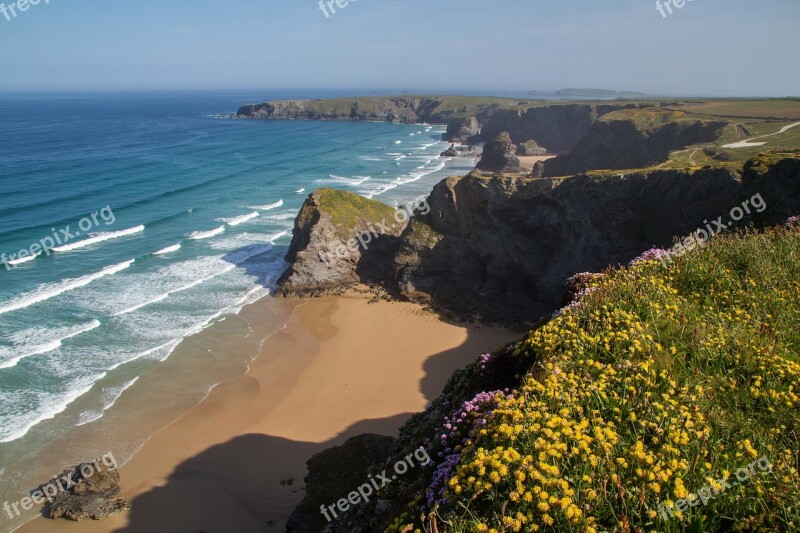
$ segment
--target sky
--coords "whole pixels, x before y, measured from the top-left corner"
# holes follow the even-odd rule
[[[2,0],[9,16],[0,15],[0,91],[67,91],[308,88],[315,89],[425,89],[433,91],[552,90],[562,88],[602,88],[681,96],[800,96],[800,2],[796,0],[690,0],[663,16],[653,0],[349,0],[347,7],[321,10],[319,0],[42,0],[12,17],[8,6],[18,3]]]

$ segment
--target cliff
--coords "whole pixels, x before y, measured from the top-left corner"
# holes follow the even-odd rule
[[[649,109],[629,109],[607,113],[593,123],[567,154],[545,162],[545,176],[563,176],[589,170],[639,168],[665,161],[671,151],[700,143],[714,143],[728,122],[698,118],[688,116],[684,113],[653,108]]]
[[[470,97],[399,96],[397,97],[361,97],[346,99],[325,99],[280,101],[242,106],[237,113],[238,118],[269,119],[345,120],[367,120],[409,123],[425,122],[443,124],[476,116],[478,120],[487,117],[496,109],[507,106],[517,106],[517,101],[494,98]]]
[[[424,445],[436,464],[407,474],[381,491],[380,500],[360,505],[326,528],[326,533],[510,531],[794,531],[799,522],[800,476],[797,463],[796,436],[800,428],[800,365],[797,360],[797,325],[800,321],[799,265],[800,223],[796,217],[775,228],[717,237],[700,250],[677,258],[666,266],[657,259],[664,251],[653,250],[627,267],[581,277],[582,291],[559,315],[538,326],[520,341],[486,354],[456,374],[430,408],[408,420],[382,466]]]
[[[710,214],[727,212],[742,187],[738,175],[726,169],[692,172],[664,171],[603,176],[581,175],[564,179],[531,180],[523,178],[472,176],[447,179],[436,186],[429,198],[431,213],[424,217],[416,217],[403,235],[394,263],[395,280],[400,293],[413,300],[426,302],[464,318],[474,318],[507,324],[535,321],[554,310],[561,303],[564,283],[573,274],[584,271],[600,271],[607,266],[626,262],[651,246],[670,244],[673,237],[697,228]]]
[[[706,221],[726,216],[740,200],[760,193],[771,214],[779,218],[800,207],[800,161],[795,154],[774,154],[749,163],[744,174],[724,168],[640,171],[628,173],[589,173],[566,178],[534,179],[510,177],[483,177],[473,172],[470,176],[449,178],[436,185],[427,200],[428,214],[417,214],[392,244],[341,265],[320,263],[317,251],[299,229],[291,248],[295,258],[291,272],[304,272],[303,280],[316,276],[333,288],[337,279],[375,283],[378,276],[383,286],[407,299],[424,303],[459,317],[506,324],[532,323],[556,309],[562,302],[564,282],[571,276],[582,271],[601,271],[609,265],[624,264],[652,246],[670,246],[674,237],[708,225]],[[363,277],[354,265],[369,262],[372,266]],[[292,292],[290,283],[281,287],[281,293]]]
[[[358,282],[375,282],[386,277],[399,236],[405,225],[405,220],[397,222],[395,209],[380,202],[367,199],[353,193],[332,189],[319,189],[309,195],[295,220],[292,242],[286,258],[290,265],[278,281],[277,296],[315,296],[338,292]]]
[[[289,531],[370,532],[525,530],[525,524],[552,525],[547,531],[614,529],[619,514],[627,511],[631,527],[664,527],[682,522],[673,501],[699,488],[713,471],[716,480],[735,470],[742,454],[719,455],[674,432],[691,424],[706,442],[724,442],[756,459],[764,449],[777,451],[766,459],[781,465],[782,481],[764,477],[776,497],[761,498],[757,483],[746,489],[748,498],[713,501],[716,511],[702,521],[703,530],[716,531],[757,523],[777,531],[800,519],[792,503],[800,496],[800,482],[789,436],[800,429],[800,367],[794,362],[798,299],[800,224],[794,216],[789,226],[737,234],[729,231],[749,224],[762,229],[800,212],[800,150],[763,154],[747,162],[740,172],[725,168],[586,173],[566,178],[534,179],[472,175],[442,180],[427,199],[425,211],[415,214],[388,252],[379,253],[384,282],[403,296],[466,318],[536,327],[522,341],[486,354],[470,367],[456,372],[440,397],[405,424],[398,439],[371,447],[373,460],[365,462],[358,439],[309,461],[309,494],[291,520]],[[423,444],[435,463],[392,484],[377,497],[327,525],[320,522],[316,503],[336,500],[349,488],[330,481],[342,472],[355,483]],[[728,227],[692,254],[650,248],[672,245],[674,237],[714,226],[716,220]],[[666,393],[684,398],[656,413],[645,399]],[[642,438],[648,427],[669,429],[669,439]],[[638,471],[663,473],[656,485],[642,485]],[[596,499],[611,484],[630,498]],[[308,239],[298,230],[295,256],[301,264]],[[300,219],[315,218],[321,202],[309,200]],[[548,491],[547,507],[528,504],[544,491]],[[561,452],[536,461],[546,444]],[[688,468],[691,464],[704,465],[699,472]],[[628,394],[635,381],[638,394]]]
[[[667,161],[671,152],[694,145],[715,143],[726,131],[738,131],[731,118],[706,116],[667,109],[673,102],[553,102],[474,97],[405,96],[342,99],[295,100],[247,105],[240,108],[236,117],[253,119],[366,120],[411,123],[435,123],[448,125],[443,140],[474,145],[489,142],[506,131],[514,144],[521,146],[531,142],[543,152],[560,155],[547,163],[545,170],[547,176],[569,175],[590,170],[640,168]]]

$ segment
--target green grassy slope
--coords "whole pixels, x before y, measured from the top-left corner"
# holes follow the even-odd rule
[[[455,378],[445,395],[456,401],[468,385],[507,374],[509,368],[517,368],[519,385],[494,393],[482,393],[461,405],[450,402],[434,431],[419,418],[404,429],[405,435],[432,437],[431,456],[439,457],[437,471],[392,489],[396,501],[407,501],[405,511],[396,508],[390,531],[460,532],[545,531],[796,531],[800,525],[800,224],[719,237],[700,249],[662,264],[653,250],[629,268],[582,276],[583,290],[573,304],[513,347],[490,354]]]

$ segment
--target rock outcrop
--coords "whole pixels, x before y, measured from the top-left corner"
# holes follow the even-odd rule
[[[453,144],[446,150],[439,154],[443,157],[475,157],[478,155],[476,149],[471,146],[458,146]]]
[[[760,192],[770,209],[752,220],[763,223],[768,215],[776,222],[800,211],[800,157],[795,153],[759,159],[746,166],[743,183],[741,174],[726,168],[642,171],[623,174],[609,173],[583,174],[567,178],[530,180],[526,177],[487,177],[474,172],[467,176],[449,178],[436,185],[427,201],[429,213],[415,215],[399,239],[393,238],[392,246],[368,253],[356,262],[373,261],[367,276],[354,267],[356,261],[349,261],[342,269],[347,274],[326,277],[327,290],[336,289],[337,280],[373,282],[380,275],[383,286],[399,295],[460,317],[510,325],[533,322],[557,309],[562,301],[564,284],[572,275],[585,271],[601,271],[608,266],[626,263],[653,246],[671,246],[675,236],[683,236],[706,225],[704,221],[724,216],[744,199]],[[310,261],[311,268],[296,260],[291,272],[305,272],[307,278],[320,264],[315,253],[298,257]],[[293,249],[306,242],[305,232],[297,231]],[[335,265],[326,265],[323,272],[341,272]]]
[[[533,164],[532,171],[529,177],[535,179],[541,178],[544,176],[545,170],[544,162],[538,161]]]
[[[471,143],[480,134],[481,128],[480,124],[475,116],[471,116],[467,118],[453,120],[448,123],[446,132],[443,136],[443,139],[450,142]]]
[[[394,278],[400,292],[407,297],[459,315],[510,324],[521,320],[532,322],[560,307],[565,281],[574,274],[587,271],[598,272],[609,266],[626,263],[653,246],[671,247],[675,236],[684,236],[720,216],[727,218],[731,208],[759,193],[768,207],[764,213],[754,213],[750,221],[760,224],[780,222],[800,211],[800,157],[776,156],[750,163],[745,169],[743,182],[739,173],[724,168],[689,171],[664,170],[626,174],[579,175],[571,178],[534,180],[504,177],[482,177],[448,178],[436,186],[429,198],[430,214],[414,217],[403,235],[394,263]]]
[[[353,193],[332,189],[319,189],[309,195],[295,221],[292,242],[286,259],[291,265],[278,281],[278,296],[315,296],[338,292],[360,281],[369,282],[385,278],[390,269],[391,259],[406,223],[394,208],[377,201],[367,199]],[[365,251],[370,251],[369,256],[365,257]]]
[[[508,132],[513,142],[520,144],[532,139],[552,153],[567,153],[574,149],[580,139],[587,134],[600,113],[596,104],[552,104],[542,105],[520,110],[512,110],[502,109],[495,112],[482,124],[481,140],[488,141],[503,132]]]
[[[522,143],[518,146],[517,151],[517,155],[522,156],[543,156],[548,154],[547,149],[540,146],[538,144],[535,140],[529,140]]]
[[[116,470],[107,468],[98,461],[94,463],[83,463],[65,471],[49,482],[42,485],[38,490],[44,494],[48,494],[47,489],[55,487],[67,490],[59,490],[57,495],[46,510],[47,516],[52,519],[64,518],[75,521],[82,521],[87,519],[98,520],[114,516],[130,509],[129,503],[121,497],[120,478],[119,474]]]
[[[510,135],[506,132],[502,132],[493,140],[484,146],[482,157],[476,168],[483,171],[500,173],[507,172],[519,172],[520,168],[520,159],[515,155],[517,147],[513,144]]]
[[[341,446],[327,449],[308,460],[309,474],[306,479],[307,494],[286,523],[286,531],[292,533],[316,533],[324,530],[328,522],[320,511],[321,506],[335,505],[342,498],[346,498],[349,494],[369,480],[368,475],[377,473],[369,471],[372,465],[382,463],[388,458],[390,449],[395,440],[391,437],[368,434],[364,434],[349,439]],[[337,517],[328,510],[329,517],[333,520]]]
[[[577,272],[601,270],[609,265],[626,262],[653,245],[669,244],[674,236],[688,233],[712,213],[725,213],[739,190],[738,176],[729,171],[719,170],[702,174],[668,171],[620,176],[580,176],[559,180],[531,180],[505,177],[483,178],[450,178],[437,185],[429,198],[431,211],[427,217],[416,217],[406,231],[395,259],[395,276],[401,293],[413,300],[424,301],[462,316],[504,323],[533,322],[557,308],[561,301],[565,280]]]

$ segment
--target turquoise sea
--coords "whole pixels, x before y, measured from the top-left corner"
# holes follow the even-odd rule
[[[120,435],[133,408],[140,417],[190,406],[216,385],[196,376],[153,374],[197,334],[235,315],[246,305],[266,296],[282,271],[295,215],[310,191],[319,187],[340,187],[398,206],[422,197],[444,176],[465,172],[472,161],[439,158],[448,144],[440,141],[444,126],[351,122],[256,121],[225,118],[243,104],[281,98],[340,96],[333,93],[208,93],[0,96],[0,249],[4,262],[0,267],[0,480],[0,496],[14,497],[39,469],[27,466],[57,441],[62,451],[75,431],[92,432],[98,453],[104,453],[102,435]],[[157,385],[158,406],[129,405],[124,397]],[[204,372],[205,359],[196,355],[196,375],[230,378],[231,372]],[[224,333],[251,341],[252,328],[231,326]],[[131,442],[129,450],[115,450],[122,461],[141,443]],[[280,328],[282,317],[274,316],[269,327]],[[197,345],[194,354],[212,351]]]

